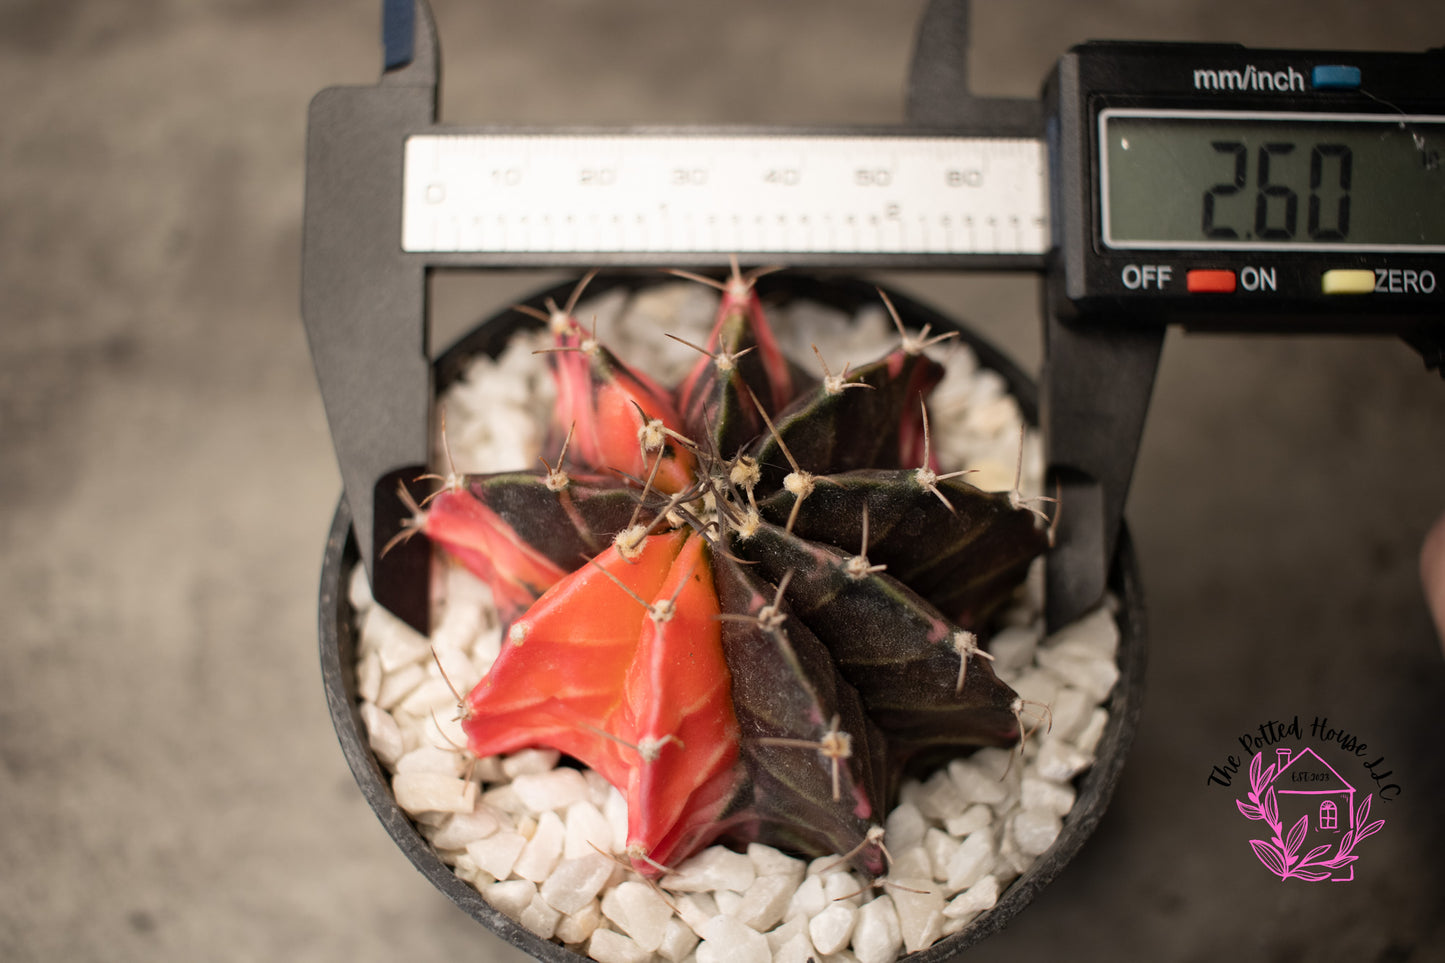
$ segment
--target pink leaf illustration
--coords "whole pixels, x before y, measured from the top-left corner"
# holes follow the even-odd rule
[[[1356,843],[1379,831],[1379,829],[1383,826],[1384,820],[1378,820],[1359,830],[1354,842]]]
[[[1263,762],[1263,753],[1257,753],[1251,762],[1249,770],[1250,783],[1253,790],[1256,794],[1263,783],[1261,778]]]
[[[1260,862],[1281,879],[1285,878],[1287,870],[1281,855],[1270,843],[1262,840],[1250,840],[1250,844]]]
[[[1366,823],[1370,810],[1372,798],[1372,794],[1366,796],[1357,809],[1355,815],[1354,825],[1357,827],[1362,826]]]
[[[1292,873],[1292,876],[1309,881],[1322,881],[1330,878],[1330,873],[1319,870],[1297,870]]]
[[[1252,820],[1261,820],[1265,818],[1264,815],[1257,806],[1245,803],[1240,800],[1236,800],[1236,804],[1239,810],[1243,815]]]
[[[1307,829],[1308,821],[1308,816],[1301,816],[1291,829],[1285,842],[1285,848],[1287,863],[1292,861],[1295,854],[1303,841]]]
[[[1267,819],[1271,826],[1278,827],[1280,823],[1276,796],[1274,788],[1272,786],[1266,790],[1263,799],[1263,810]]]
[[[1339,868],[1354,862],[1359,858],[1352,855],[1342,855],[1321,865],[1335,868]]]
[[[1302,866],[1311,862],[1326,853],[1331,847],[1327,844],[1323,844],[1313,849],[1300,861],[1299,865]]]

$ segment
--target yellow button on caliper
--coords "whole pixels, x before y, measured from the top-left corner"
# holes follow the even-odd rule
[[[1335,269],[1325,271],[1322,276],[1322,292],[1327,295],[1336,294],[1364,294],[1373,292],[1375,283],[1375,271],[1366,269]]]

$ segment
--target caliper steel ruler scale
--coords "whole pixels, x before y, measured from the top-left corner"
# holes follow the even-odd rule
[[[438,125],[438,55],[435,26],[425,0],[385,0],[386,69],[377,86],[324,89],[313,101],[309,117],[302,307],[358,544],[379,600],[418,628],[426,624],[427,554],[419,539],[380,558],[378,551],[406,515],[395,488],[428,461],[433,390],[426,331],[426,276],[434,269],[716,267],[728,258],[817,269],[1027,270],[1043,275],[1046,331],[1041,410],[1050,478],[1066,504],[1047,567],[1048,620],[1059,625],[1096,603],[1104,591],[1166,328],[1284,332],[1362,332],[1401,335],[1440,368],[1445,344],[1445,49],[1406,54],[1257,50],[1234,45],[1091,42],[1062,56],[1037,100],[974,98],[966,88],[967,0],[932,0],[923,18],[910,71],[906,126],[868,129],[718,128],[536,129]]]

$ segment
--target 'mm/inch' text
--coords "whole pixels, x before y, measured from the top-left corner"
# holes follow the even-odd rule
[[[1243,70],[1211,69],[1194,69],[1193,74],[1193,87],[1198,90],[1208,90],[1297,91],[1302,92],[1306,91],[1304,75],[1291,67],[1277,71],[1259,70],[1252,63]]]

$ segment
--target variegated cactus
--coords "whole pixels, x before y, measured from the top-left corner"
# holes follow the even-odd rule
[[[469,750],[480,756],[537,746],[554,748],[597,770],[628,799],[628,855],[638,872],[652,877],[714,840],[763,842],[808,855],[843,853],[870,877],[885,872],[880,825],[904,772],[979,746],[1011,746],[1020,739],[1020,699],[991,671],[986,647],[989,614],[1010,596],[1049,541],[1037,515],[1013,493],[985,493],[937,465],[930,448],[926,399],[943,372],[927,355],[928,334],[903,331],[900,347],[872,363],[815,380],[782,354],[749,277],[735,268],[722,290],[715,326],[696,366],[675,390],[666,390],[613,355],[565,307],[540,316],[554,334],[549,359],[557,390],[550,461],[535,472],[445,477],[406,527],[429,537],[488,583],[506,628],[504,649],[487,675],[459,703]]]

